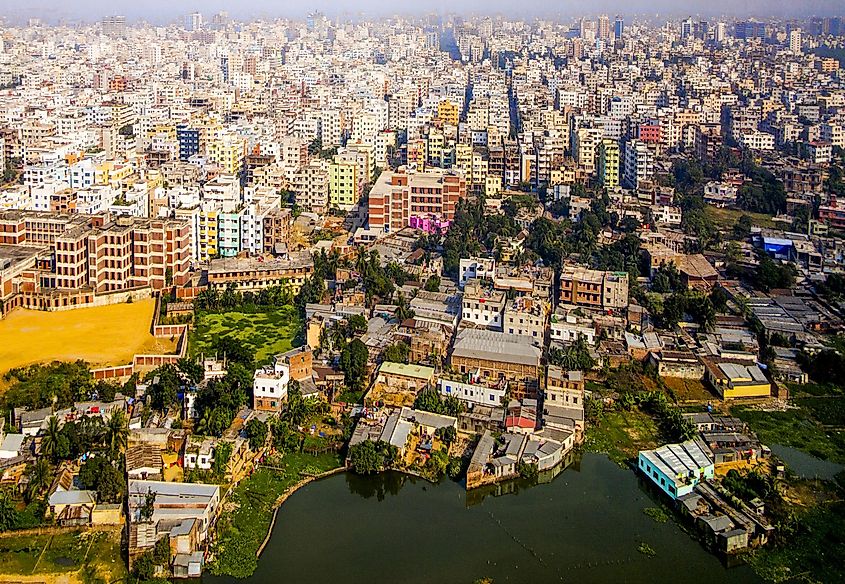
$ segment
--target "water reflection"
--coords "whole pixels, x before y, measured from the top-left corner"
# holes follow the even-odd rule
[[[371,476],[363,476],[347,471],[344,475],[349,492],[356,494],[365,499],[369,499],[375,496],[378,501],[383,501],[387,495],[396,496],[408,480],[413,484],[417,481],[422,479],[398,472],[386,472]]]

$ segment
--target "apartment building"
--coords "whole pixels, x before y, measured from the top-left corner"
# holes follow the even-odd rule
[[[462,323],[498,330],[502,329],[505,305],[507,300],[505,293],[493,290],[477,280],[471,280],[465,285],[462,301]]]
[[[620,309],[628,306],[628,274],[624,272],[609,272],[594,270],[578,266],[563,266],[560,277],[560,303],[605,309]]]
[[[414,172],[407,169],[401,169],[396,172],[383,172],[376,181],[369,195],[369,225],[371,229],[393,232],[409,226],[429,232],[439,232],[447,228],[454,216],[458,201],[466,197],[466,182],[462,174],[440,169],[431,169],[423,173]]]
[[[548,320],[548,303],[526,296],[514,298],[507,302],[503,316],[503,332],[510,334],[525,337],[533,344],[541,347],[544,343]]]

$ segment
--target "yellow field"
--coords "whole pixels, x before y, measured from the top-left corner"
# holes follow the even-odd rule
[[[174,344],[166,339],[157,339],[150,334],[149,329],[155,305],[154,299],[147,299],[129,304],[124,303],[108,306],[78,309],[60,312],[47,312],[17,309],[0,322],[0,372],[24,365],[55,360],[73,360],[82,359],[95,366],[129,364],[136,353],[168,353],[174,351]]]

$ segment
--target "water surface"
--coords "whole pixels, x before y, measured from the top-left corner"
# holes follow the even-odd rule
[[[803,478],[815,478],[827,480],[833,480],[836,474],[845,469],[845,465],[840,464],[818,458],[798,449],[792,447],[776,444],[772,444],[770,447],[773,453],[784,462],[789,469],[797,475]]]
[[[657,504],[632,472],[619,467],[604,456],[587,454],[577,465],[570,467],[549,483],[526,488],[516,482],[499,490],[509,492],[497,497],[493,491],[467,493],[461,485],[447,480],[437,485],[394,472],[367,478],[345,473],[310,484],[288,499],[279,512],[274,532],[251,583],[443,583],[470,584],[480,577],[491,577],[495,584],[571,582],[584,583],[627,582],[722,583],[759,581],[747,565],[728,569],[671,520],[660,525],[642,511]],[[637,550],[643,541],[657,551],[654,557],[645,556]],[[206,577],[207,583],[222,584],[226,579]]]

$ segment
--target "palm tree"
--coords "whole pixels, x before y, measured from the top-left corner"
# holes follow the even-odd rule
[[[61,450],[62,435],[58,420],[55,416],[51,416],[48,421],[47,427],[41,443],[41,451],[44,455],[56,460]]]
[[[44,490],[48,488],[51,482],[52,472],[48,461],[44,457],[40,457],[30,469],[28,476],[29,481],[26,488],[25,497],[28,503],[35,500]]]
[[[408,303],[403,294],[399,293],[397,296],[396,303],[397,308],[395,314],[397,319],[400,323],[410,318],[413,318],[415,315],[414,311],[410,308]]]
[[[116,410],[111,416],[107,422],[105,436],[106,445],[112,454],[117,454],[124,450],[127,446],[129,432],[127,416],[123,410]]]
[[[196,434],[202,436],[207,436],[211,425],[211,412],[210,408],[206,408],[203,412],[201,417],[197,423],[194,429]]]

